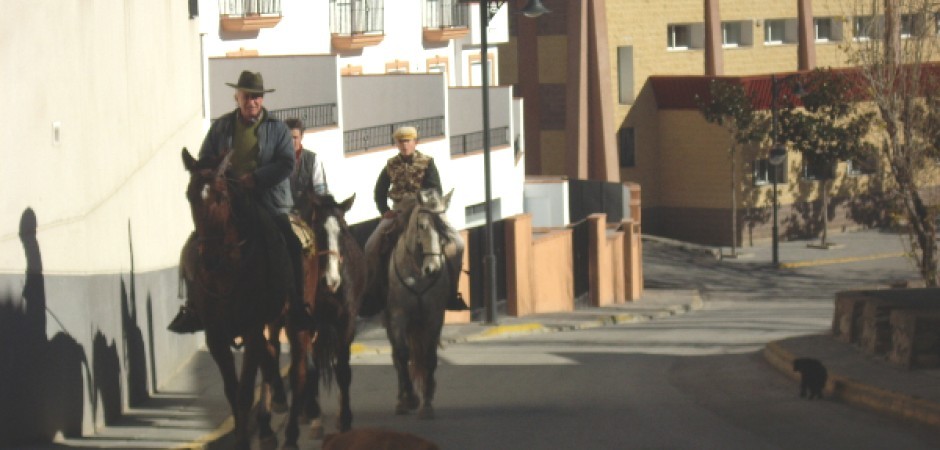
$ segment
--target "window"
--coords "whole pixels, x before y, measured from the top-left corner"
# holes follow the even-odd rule
[[[924,31],[924,23],[919,14],[902,14],[900,18],[900,36],[903,38],[922,36]]]
[[[786,176],[788,164],[786,159],[779,165],[775,167],[769,163],[769,159],[765,158],[755,159],[753,166],[753,185],[758,186],[774,183],[773,182],[775,176],[779,182],[784,184],[788,181]]]
[[[668,49],[675,50],[691,49],[691,25],[668,25]]]
[[[831,17],[814,18],[815,42],[837,42],[842,41],[842,21]]]
[[[863,41],[871,39],[875,37],[874,20],[873,16],[860,16],[854,18],[853,25],[853,29],[854,39],[857,41]]]
[[[619,104],[631,104],[635,101],[634,94],[633,52],[633,46],[623,46],[618,48],[618,77],[619,99]]]
[[[401,61],[396,59],[395,61],[384,64],[386,69],[385,71],[387,74],[406,73],[410,73],[410,65],[408,61]]]
[[[449,71],[449,61],[447,57],[436,56],[433,58],[428,58],[426,61],[427,64],[426,69],[427,73],[440,73],[444,75],[444,78],[447,83],[450,84],[449,79],[450,78]]]
[[[752,27],[750,21],[732,21],[732,22],[722,22],[722,41],[723,47],[728,48],[751,46],[753,41],[752,36]]]
[[[465,224],[476,223],[481,221],[485,221],[486,213],[486,202],[465,206]],[[491,200],[491,214],[494,220],[501,218],[501,198],[496,198]]]
[[[798,41],[797,34],[797,21],[794,19],[769,19],[764,21],[764,43],[770,45],[795,43]]]
[[[342,35],[384,33],[384,0],[331,0],[331,33]]]
[[[865,158],[855,158],[846,161],[846,176],[853,176],[870,175],[875,173],[877,169],[876,166],[876,158],[872,157]]]
[[[630,167],[635,167],[635,132],[633,127],[625,127],[620,129],[618,134],[619,146],[619,154],[620,166],[621,168]]]
[[[934,17],[935,33],[940,36],[940,12],[936,12],[938,13],[934,13]]]
[[[822,158],[815,158],[808,154],[804,154],[802,169],[802,179],[809,181],[819,181],[834,178],[834,165],[828,163]]]
[[[696,23],[694,24],[669,24],[667,27],[667,50],[679,50],[700,49],[704,47],[704,23]]]

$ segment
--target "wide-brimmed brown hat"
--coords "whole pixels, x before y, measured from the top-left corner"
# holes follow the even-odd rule
[[[252,72],[245,70],[240,75],[237,84],[226,83],[228,86],[251,93],[258,94],[272,92],[276,89],[264,89],[264,85],[262,76],[260,72]]]

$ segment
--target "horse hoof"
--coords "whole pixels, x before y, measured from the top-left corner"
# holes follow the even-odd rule
[[[272,435],[259,439],[259,448],[263,450],[276,450],[278,447],[278,441],[276,436]]]
[[[283,447],[281,448],[284,450],[299,450],[299,448],[297,444],[291,444],[285,443]]]
[[[399,402],[396,406],[395,410],[395,414],[398,415],[403,415],[407,414],[412,410],[403,402]]]
[[[271,410],[273,413],[282,414],[287,412],[289,408],[288,409],[288,404],[286,400],[282,401],[278,400],[272,400],[271,406]]]
[[[434,419],[435,414],[432,406],[426,406],[421,408],[418,414],[418,418],[426,420]]]
[[[311,420],[309,428],[309,433],[310,439],[318,440],[324,438],[324,430],[320,418],[316,418]]]

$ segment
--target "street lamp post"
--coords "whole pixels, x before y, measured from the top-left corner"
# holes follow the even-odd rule
[[[496,299],[497,295],[496,276],[496,262],[494,250],[492,206],[491,165],[491,154],[489,116],[489,79],[488,56],[488,35],[487,30],[490,20],[507,0],[479,0],[481,52],[480,56],[481,64],[481,75],[483,146],[485,198],[485,244],[486,252],[483,259],[484,271],[484,290],[485,322],[489,324],[496,324]],[[530,0],[521,12],[527,17],[535,18],[549,11],[541,4],[540,0]],[[494,6],[490,7],[491,2]]]
[[[772,117],[772,145],[768,160],[773,169],[772,190],[773,188],[772,203],[773,212],[772,217],[772,264],[775,268],[779,267],[779,254],[778,209],[779,205],[778,198],[778,179],[779,167],[786,159],[787,150],[785,144],[779,142],[778,121],[777,98],[779,94],[779,83],[789,80],[798,74],[794,74],[778,79],[776,74],[771,74],[771,100],[770,105]],[[796,91],[792,93],[799,97],[803,95],[803,90],[802,85],[797,85]]]

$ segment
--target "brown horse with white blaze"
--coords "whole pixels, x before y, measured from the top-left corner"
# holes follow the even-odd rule
[[[339,402],[338,427],[339,431],[349,431],[352,423],[350,392],[352,374],[350,364],[351,348],[355,334],[355,324],[365,283],[366,267],[362,251],[345,220],[345,214],[353,205],[355,195],[338,204],[331,194],[309,196],[309,207],[300,209],[306,213],[302,218],[314,231],[319,272],[315,285],[315,300],[312,305],[316,336],[312,342],[303,330],[287,329],[291,341],[292,363],[290,374],[293,398],[285,432],[285,449],[297,448],[300,414],[306,414],[311,420],[311,435],[321,437],[323,433],[321,410],[318,400],[320,379],[328,386],[334,378],[340,390]],[[306,356],[312,352],[312,365],[308,366]]]

